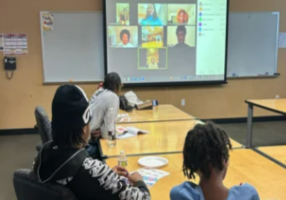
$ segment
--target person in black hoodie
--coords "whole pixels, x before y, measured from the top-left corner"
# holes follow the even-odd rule
[[[89,123],[91,119],[91,113],[87,96],[80,87],[72,85],[62,85],[57,90],[52,103],[52,141],[45,143],[35,160],[34,167],[34,171],[37,175],[40,182],[44,183],[48,182],[59,183],[69,188],[79,200],[151,200],[150,194],[148,189],[143,181],[142,176],[138,173],[129,174],[126,169],[117,166],[112,169],[102,162],[96,159],[92,159],[84,148],[88,141],[90,136],[90,132]],[[127,183],[121,176],[128,178],[131,184]]]

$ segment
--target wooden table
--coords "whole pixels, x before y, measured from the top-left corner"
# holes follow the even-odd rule
[[[235,185],[239,185],[241,183],[248,183],[254,186],[258,191],[261,200],[270,200],[268,199],[282,200],[286,200],[286,194],[285,190],[286,186],[286,170],[251,150],[245,149],[240,149],[238,150],[234,150],[230,152],[230,164],[226,178],[224,182],[227,187],[231,187]],[[161,169],[170,173],[170,175],[159,180],[151,189],[152,200],[162,200],[169,199],[169,195],[171,188],[187,180],[183,175],[182,168],[182,154],[171,154],[169,155],[161,155],[169,160],[169,164]],[[128,157],[128,165],[127,169],[131,172],[140,168],[137,162],[140,157]],[[112,167],[117,165],[117,159],[107,159],[107,164]],[[199,183],[199,178],[196,178],[195,183]]]
[[[164,122],[148,123],[144,123],[132,124],[132,126],[136,127],[142,130],[146,130],[150,132],[149,134],[138,135],[137,137],[133,137],[120,140],[117,140],[117,143],[115,147],[108,147],[108,141],[103,139],[100,141],[103,155],[114,157],[114,156],[118,156],[121,150],[124,150],[127,155],[157,154],[160,153],[165,154],[182,152],[185,139],[187,132],[193,128],[197,123],[200,123],[200,121],[194,120],[187,121],[176,121]],[[232,140],[231,140],[234,147],[242,147],[242,145]],[[123,127],[128,125],[122,125]]]
[[[254,106],[265,109],[266,110],[273,111],[273,112],[281,114],[286,115],[286,99],[271,99],[269,100],[248,100],[244,101],[248,104],[248,112],[247,129],[246,148],[252,148],[252,132],[253,126],[252,128],[253,122],[252,124],[253,116],[253,108]]]
[[[286,168],[286,145],[282,146],[278,146],[262,147],[257,148],[258,151],[264,156],[275,162],[285,168]]]
[[[125,123],[133,123],[152,122],[175,121],[189,120],[193,120],[196,119],[196,118],[186,113],[172,105],[159,105],[150,110],[138,110],[134,109],[133,111],[129,113],[124,111],[120,111],[119,114],[126,113],[130,116],[130,121],[121,122],[117,122],[122,124]]]

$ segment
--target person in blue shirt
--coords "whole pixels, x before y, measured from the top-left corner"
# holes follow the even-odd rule
[[[141,21],[140,25],[144,26],[149,25],[158,26],[162,26],[163,24],[161,20],[159,18],[157,14],[157,13],[156,9],[155,4],[148,4],[148,6],[146,12],[146,17]]]
[[[210,123],[200,124],[195,126],[193,130],[189,131],[186,137],[183,152],[184,161],[183,162],[183,174],[189,179],[195,179],[195,173],[200,177],[199,185],[189,182],[185,182],[178,186],[174,187],[171,191],[170,196],[171,200],[260,200],[259,196],[255,188],[248,184],[239,185],[231,188],[224,187],[223,181],[227,173],[229,158],[229,149],[233,148],[226,132],[220,128]]]

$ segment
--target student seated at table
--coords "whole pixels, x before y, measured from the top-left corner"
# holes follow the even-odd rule
[[[248,184],[239,185],[228,188],[224,186],[223,181],[227,173],[229,161],[229,150],[232,146],[228,136],[224,130],[210,123],[206,123],[205,125],[199,124],[195,126],[193,130],[189,131],[186,137],[184,146],[183,155],[184,159],[183,166],[183,174],[189,179],[195,179],[195,174],[197,174],[200,178],[199,186],[191,182],[185,182],[180,185],[173,188],[170,195],[172,200],[259,200],[258,194],[255,188]]]
[[[108,138],[108,131],[114,131],[115,126],[120,104],[119,98],[119,94],[122,87],[121,77],[116,73],[108,73],[101,88],[98,89],[93,95],[90,101],[90,105],[93,117],[91,121],[91,131],[92,135],[95,139],[101,136],[106,139]]]
[[[52,104],[52,141],[46,143],[36,158],[34,166],[34,171],[37,175],[40,182],[45,183],[49,182],[62,184],[70,189],[74,193],[78,200],[101,200],[105,199],[116,200],[150,200],[150,195],[148,189],[143,181],[142,176],[138,173],[129,174],[127,170],[121,167],[110,168],[105,164],[98,160],[90,158],[84,147],[88,141],[90,134],[90,130],[89,123],[91,119],[91,113],[88,100],[83,90],[77,86],[71,85],[63,85],[58,88],[54,97]],[[128,178],[131,185],[119,177],[124,176]]]

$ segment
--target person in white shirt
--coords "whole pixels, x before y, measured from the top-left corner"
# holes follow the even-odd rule
[[[113,72],[108,74],[105,78],[103,85],[103,87],[99,88],[93,95],[90,101],[90,106],[92,114],[92,119],[90,124],[91,128],[92,137],[97,138],[101,136],[102,138],[107,139],[108,137],[108,132],[112,131],[113,132],[114,130],[120,103],[119,99],[119,95],[122,85],[121,79],[118,74]]]
[[[148,69],[158,69],[159,67],[157,61],[156,63],[154,56],[153,58],[152,56],[151,61],[148,65]]]
[[[131,39],[130,31],[126,29],[123,29],[120,33],[120,39],[122,42],[118,44],[118,47],[130,48],[135,47],[134,45],[130,43],[130,37]]]

